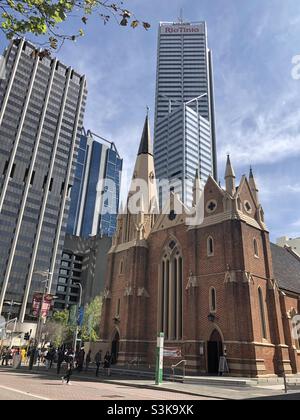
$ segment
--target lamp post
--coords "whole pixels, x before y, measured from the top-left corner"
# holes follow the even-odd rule
[[[81,283],[77,283],[79,282],[73,284],[73,286],[75,286],[79,287],[80,290],[79,297],[77,312],[77,316],[78,318],[78,313],[80,308],[81,308],[82,301],[82,297],[83,291]],[[76,354],[77,342],[78,335],[79,329],[78,323],[76,318],[76,327],[74,340],[74,344],[73,348],[74,350],[74,354]]]

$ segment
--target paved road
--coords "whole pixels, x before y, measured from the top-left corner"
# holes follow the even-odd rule
[[[187,400],[204,400],[209,398],[200,397],[164,391],[137,388],[113,384],[89,381],[81,381],[77,379],[73,380],[70,386],[64,385],[55,376],[40,375],[10,370],[0,370],[0,400],[113,400],[176,400],[180,401]]]

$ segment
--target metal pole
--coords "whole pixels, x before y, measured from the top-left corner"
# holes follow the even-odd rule
[[[74,285],[78,286],[80,290],[79,297],[79,301],[77,307],[77,317],[78,315],[79,309],[81,308],[82,300],[82,296],[83,292],[82,285],[79,283],[74,283]],[[74,349],[74,354],[76,354],[77,344],[77,339],[79,331],[79,327],[76,318],[76,324],[75,337],[73,349]]]

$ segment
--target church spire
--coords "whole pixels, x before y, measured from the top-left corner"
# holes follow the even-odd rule
[[[250,167],[249,180],[249,182],[250,188],[254,198],[255,199],[257,204],[259,204],[259,200],[258,193],[259,191],[257,187],[255,179],[253,173],[252,167]]]
[[[147,113],[143,131],[139,148],[138,155],[145,154],[153,155],[152,144],[151,145],[150,127],[149,120],[148,111]]]
[[[199,175],[199,170],[197,169],[196,171],[193,188],[193,207],[196,207],[197,203],[198,204],[200,197],[202,188],[201,187],[201,179]]]
[[[234,196],[236,191],[235,180],[236,176],[230,160],[230,156],[228,154],[227,159],[225,176],[226,186],[226,190],[232,197]]]

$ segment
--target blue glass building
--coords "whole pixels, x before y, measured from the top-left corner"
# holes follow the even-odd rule
[[[71,199],[67,231],[68,234],[85,237],[97,235],[107,236],[111,237],[115,234],[117,219],[117,213],[119,206],[120,188],[122,168],[123,162],[116,148],[115,144],[91,132],[83,130],[78,151],[78,155],[74,183],[71,194]]]

